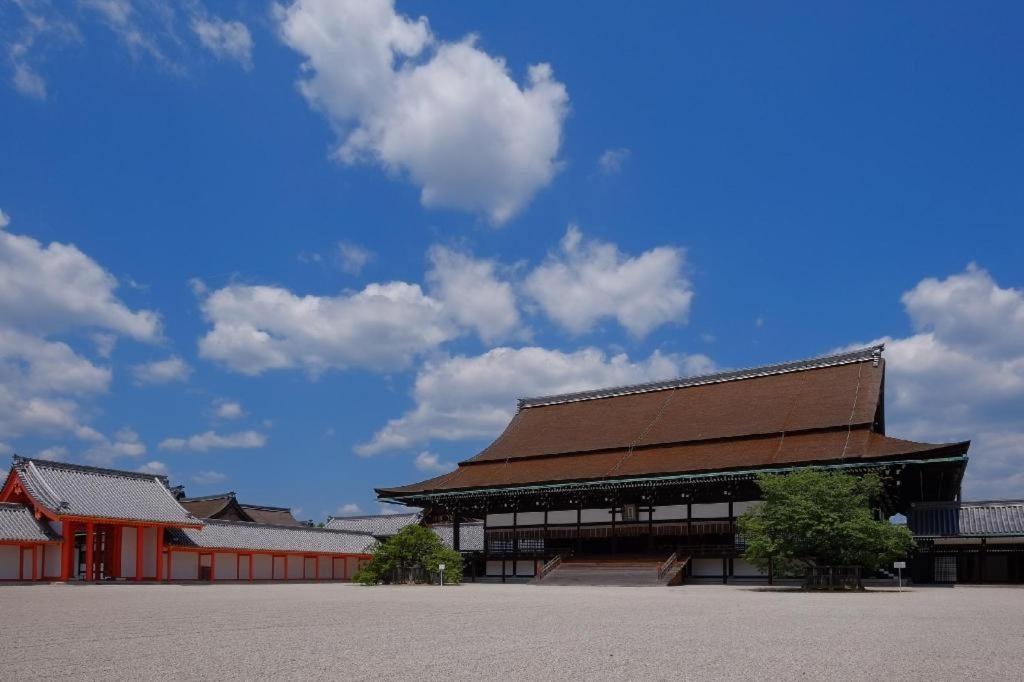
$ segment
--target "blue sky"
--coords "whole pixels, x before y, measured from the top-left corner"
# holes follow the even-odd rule
[[[0,106],[0,450],[165,473],[196,495],[231,489],[248,501],[296,506],[304,518],[378,509],[371,487],[421,480],[474,453],[501,429],[517,397],[793,359],[880,339],[889,343],[888,430],[893,435],[931,441],[974,438],[966,492],[970,497],[1024,496],[1024,252],[1022,10],[1018,3],[798,4],[609,4],[374,2],[219,3],[104,0],[61,3],[9,0],[0,6],[4,77]]]

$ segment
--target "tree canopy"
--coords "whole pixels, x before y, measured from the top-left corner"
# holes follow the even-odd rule
[[[774,560],[777,568],[798,563],[824,565],[856,565],[868,570],[874,570],[902,557],[914,546],[909,529],[875,517],[872,505],[879,500],[882,490],[881,482],[876,475],[856,476],[843,473],[806,469],[783,475],[763,475],[758,478],[763,503],[745,512],[738,518],[738,531],[748,545],[743,557],[763,570],[767,569],[770,560]]]
[[[384,542],[378,542],[372,550],[373,560],[354,577],[356,581],[366,584],[405,582],[425,582],[432,579],[432,575],[437,574],[440,562],[445,564],[444,583],[456,584],[462,580],[462,557],[458,552],[445,546],[434,532],[417,524],[411,524]]]

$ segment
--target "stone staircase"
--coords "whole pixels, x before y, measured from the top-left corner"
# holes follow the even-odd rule
[[[564,560],[538,581],[539,585],[584,586],[663,586],[672,582],[679,574],[683,564],[667,567],[665,572],[659,577],[659,570],[662,566],[661,562],[651,558],[581,558]]]

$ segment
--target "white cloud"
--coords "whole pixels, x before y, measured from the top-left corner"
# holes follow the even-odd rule
[[[183,360],[175,355],[162,360],[139,364],[132,367],[132,372],[138,384],[161,384],[187,381],[193,369]]]
[[[601,154],[598,160],[598,165],[599,169],[603,174],[610,175],[619,172],[625,162],[631,154],[631,150],[627,148],[616,148],[606,150]]]
[[[926,278],[901,297],[917,333],[907,337],[878,339],[886,343],[887,431],[897,436],[933,442],[972,439],[971,462],[964,483],[967,498],[1019,495],[1024,467],[1024,427],[1019,420],[1024,411],[1024,290],[1000,287],[988,272],[972,264],[963,272],[942,279]]]
[[[421,471],[433,473],[441,473],[452,470],[455,465],[450,462],[442,462],[437,454],[426,451],[422,451],[417,456],[414,463],[417,469]]]
[[[240,403],[233,401],[218,401],[215,405],[214,412],[217,417],[223,419],[236,419],[244,416],[244,411]]]
[[[252,68],[252,57],[253,41],[247,26],[239,21],[227,21],[217,17],[194,17],[192,23],[192,28],[203,46],[208,49],[219,58],[227,58],[238,62],[244,69],[248,70]]]
[[[100,466],[109,466],[122,457],[138,458],[147,453],[147,448],[134,430],[124,427],[117,431],[112,440],[98,433],[95,439],[96,443],[84,452],[83,458],[89,463]]]
[[[51,446],[36,453],[35,458],[48,461],[66,461],[69,454],[68,448],[61,446]]]
[[[227,476],[223,473],[211,470],[201,470],[191,477],[191,479],[194,483],[201,485],[210,485],[223,482],[227,479]]]
[[[42,60],[41,53],[48,49],[76,42],[81,38],[76,27],[48,3],[26,2],[15,2],[12,6],[20,12],[20,23],[16,21],[13,9],[8,17],[10,24],[4,32],[9,38],[6,48],[8,62],[11,72],[11,83],[17,91],[26,96],[41,100],[47,98],[47,83],[36,67]]]
[[[580,334],[591,330],[598,321],[607,317],[613,317],[634,336],[642,337],[658,326],[669,322],[684,323],[687,319],[693,295],[690,282],[683,275],[685,252],[679,248],[659,246],[633,258],[622,254],[615,245],[595,240],[585,240],[576,225],[570,225],[561,242],[560,250],[529,274],[525,283],[525,290],[551,319],[573,333]]]
[[[357,455],[368,456],[391,450],[407,449],[434,439],[453,441],[494,437],[502,430],[514,413],[517,397],[569,392],[662,379],[711,371],[714,364],[704,355],[677,356],[654,353],[645,361],[633,362],[624,354],[609,357],[599,349],[589,348],[570,353],[536,347],[512,348],[494,348],[479,356],[456,356],[426,362],[417,374],[413,392],[415,407],[400,417],[392,419],[367,442],[355,447]]]
[[[168,468],[163,462],[157,461],[151,461],[142,465],[136,469],[137,472],[142,473],[165,476],[168,475]]]
[[[335,514],[337,516],[349,516],[361,514],[361,507],[355,503],[347,503],[338,507]]]
[[[205,452],[212,449],[241,449],[262,448],[266,443],[266,436],[256,431],[248,430],[229,434],[220,434],[210,431],[184,438],[167,438],[159,444],[159,449],[182,451]]]
[[[484,342],[489,342],[508,337],[518,329],[520,320],[512,284],[497,277],[497,265],[494,261],[477,259],[468,254],[435,245],[427,254],[432,266],[426,277],[432,295],[443,303],[447,311],[460,325],[474,329]]]
[[[203,303],[203,312],[214,327],[200,340],[200,356],[222,362],[233,370],[253,375],[272,369],[302,368],[314,376],[329,369],[357,367],[383,371],[403,369],[417,356],[456,336],[457,330],[446,317],[440,303],[424,294],[418,285],[396,282],[381,284],[370,284],[360,292],[329,297],[296,295],[280,287],[232,285],[213,292]]]
[[[474,35],[455,43],[440,41],[431,33],[426,17],[414,20],[396,13],[393,0],[299,0],[286,7],[278,5],[275,10],[284,42],[305,57],[299,88],[310,104],[324,113],[343,138],[337,156],[347,164],[369,159],[392,171],[403,171],[421,190],[421,202],[428,207],[446,207],[486,213],[494,223],[502,223],[521,209],[538,190],[549,184],[559,167],[557,156],[569,100],[564,85],[555,80],[547,63],[530,66],[525,84],[519,85],[510,75],[503,59],[490,56],[478,47]]]
[[[342,271],[353,276],[358,276],[362,271],[366,264],[373,258],[373,254],[368,250],[356,244],[345,242],[338,243],[338,264]]]

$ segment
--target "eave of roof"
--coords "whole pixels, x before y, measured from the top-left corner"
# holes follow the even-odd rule
[[[260,523],[211,519],[206,521],[202,529],[168,529],[168,546],[185,549],[203,549],[233,551],[244,550],[263,552],[322,554],[366,554],[375,540],[371,534],[348,530],[336,530],[316,527]]]

